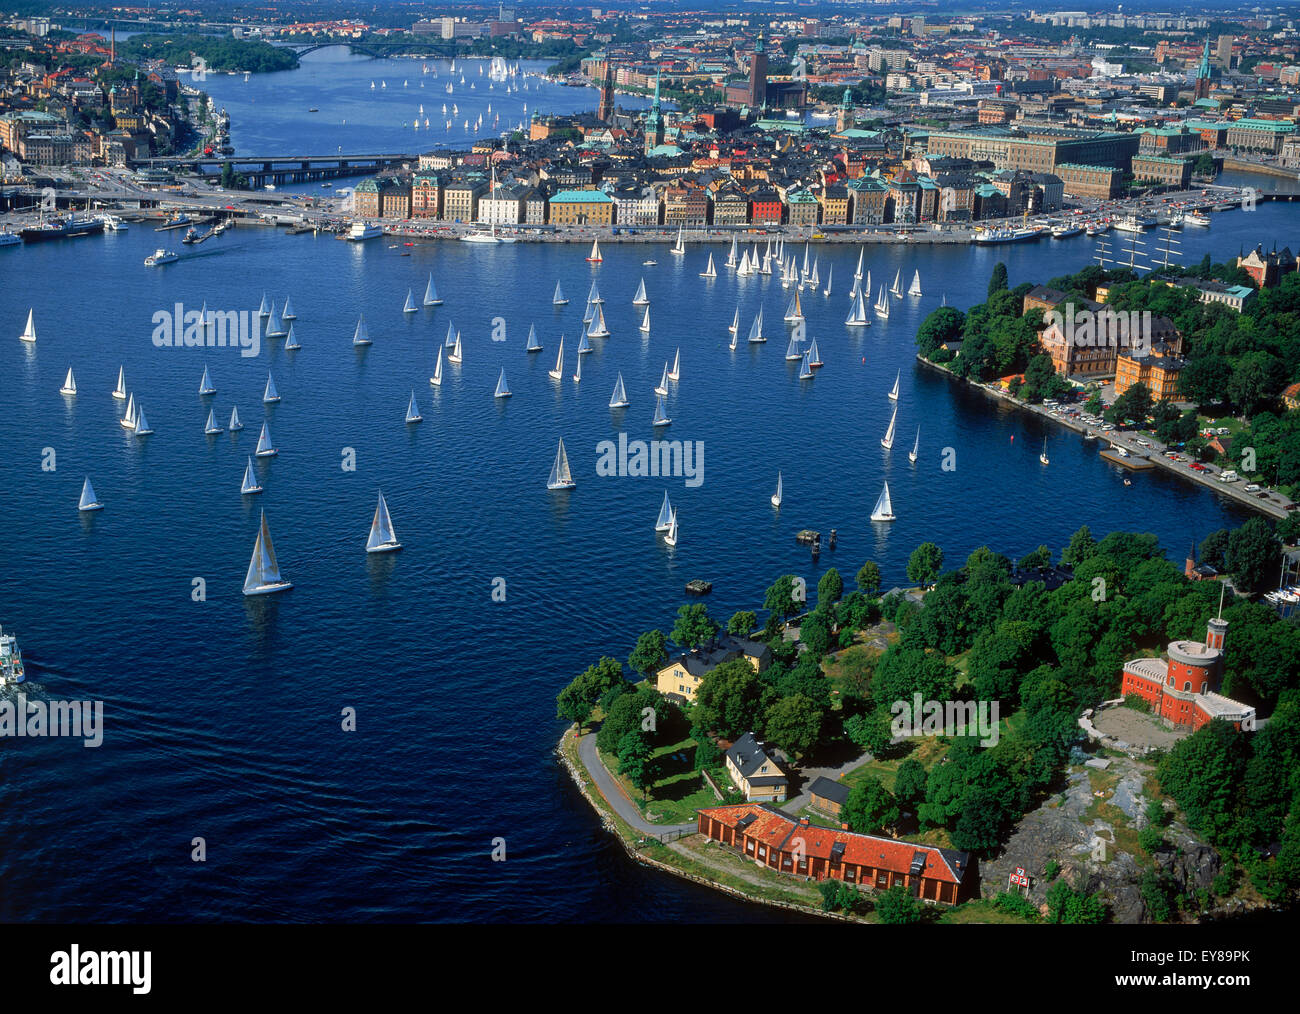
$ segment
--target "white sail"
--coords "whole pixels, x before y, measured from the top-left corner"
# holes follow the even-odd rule
[[[680,380],[680,346],[676,350],[672,368],[667,375],[668,379],[677,382]]]
[[[443,348],[439,347],[438,349],[434,372],[430,379],[430,383],[435,386],[440,386],[442,382],[442,372]]]
[[[270,315],[271,311],[271,307],[265,290],[261,302],[258,313],[262,317],[266,317]]]
[[[790,322],[796,322],[805,318],[802,309],[799,290],[796,289],[785,314],[785,321]]]
[[[246,469],[241,484],[241,495],[250,495],[261,493],[263,489],[261,485],[257,482],[253,467],[251,455],[247,460]]]
[[[588,261],[597,262],[602,260],[598,244],[598,240],[594,239],[591,251],[587,258]]]
[[[649,333],[651,329],[650,320],[650,312],[648,306],[647,306],[644,313],[642,321],[639,327],[639,330],[644,333]]]
[[[864,326],[868,326],[870,323],[862,293],[863,292],[859,291],[853,303],[849,314],[845,321],[846,326],[859,327]]]
[[[888,395],[891,400],[896,401],[898,400],[901,375],[901,369],[896,375],[896,381]]]
[[[455,344],[452,351],[447,355],[447,361],[453,364],[461,364],[463,360],[463,352],[461,336],[459,332],[457,332]]]
[[[671,251],[675,254],[684,254],[685,250],[684,245],[684,227],[679,224],[679,233],[675,244]]]
[[[729,253],[725,263],[729,267],[737,267],[737,243],[735,235],[733,235]]]
[[[102,509],[102,504],[98,502],[94,490],[88,477],[85,477],[78,510],[83,511],[92,511]]]
[[[142,404],[138,403],[136,407],[135,424],[132,431],[138,436],[146,436],[151,434],[155,431],[149,426]]]
[[[593,347],[585,334],[580,335],[579,343],[575,352],[579,358],[583,355],[593,351]]]
[[[828,268],[828,273],[826,285],[824,291],[824,295],[828,297],[831,295],[832,287],[833,265]]]
[[[215,418],[215,409],[210,409],[209,415],[205,424],[204,432],[209,435],[218,434],[224,432],[223,428],[219,425]]]
[[[242,430],[243,426],[238,414],[237,407],[233,405],[227,429],[233,432]]]
[[[261,515],[260,525],[245,581],[243,591],[246,596],[258,595],[282,591],[293,586],[281,576],[264,510]]]
[[[412,313],[416,312],[418,308],[413,296],[413,290],[408,287],[408,293],[403,310],[404,313]]]
[[[258,442],[255,451],[255,455],[259,457],[266,457],[278,455],[278,451],[273,445],[269,431],[268,424],[264,422],[261,429]]]
[[[281,319],[285,321],[290,321],[295,320],[297,316],[295,311],[293,310],[290,297],[286,296],[284,308],[281,314]]]
[[[133,429],[135,425],[136,415],[136,408],[133,393],[129,395],[124,417],[120,420],[120,424],[127,429]]]
[[[667,414],[664,400],[664,396],[661,394],[657,396],[654,420],[653,419],[652,426],[659,426],[668,425],[671,421]]]
[[[890,288],[890,293],[897,297],[901,297],[903,295],[903,291],[901,287],[901,268],[896,269],[896,276]]]
[[[580,343],[578,354],[575,359],[575,372],[572,379],[576,383],[581,381],[582,363],[582,354],[583,350]]]
[[[547,374],[553,379],[559,380],[563,377],[563,370],[564,337],[562,336],[560,342],[555,367]]]
[[[644,305],[649,303],[646,293],[644,279],[642,278],[639,283],[637,290],[632,301],[633,305]]]
[[[766,338],[762,334],[762,309],[761,306],[757,313],[748,336],[748,341],[754,343],[765,342]]]
[[[272,375],[268,371],[268,379],[265,387],[263,399],[264,403],[269,404],[279,402],[281,399],[276,388]]]
[[[537,337],[534,325],[530,323],[530,327],[527,340],[526,347],[526,352],[539,352],[544,349]]]
[[[772,506],[779,508],[781,506],[783,498],[782,479],[781,472],[778,472],[778,479],[775,492],[770,499]]]
[[[595,338],[600,337],[608,337],[610,333],[606,325],[602,307],[597,303],[596,310],[596,314],[587,332],[587,336]]]
[[[855,280],[861,280],[863,276],[864,255],[865,251],[864,247],[860,247],[859,257],[854,276]]]
[[[665,491],[664,499],[655,526],[655,531],[667,531],[671,528],[673,512],[670,503],[667,491]]]
[[[75,395],[77,391],[73,370],[69,367],[63,384],[58,391],[65,395]]]
[[[423,299],[423,305],[428,306],[440,305],[443,301],[438,296],[431,272],[428,277],[425,293]]]
[[[405,418],[406,424],[414,424],[422,421],[422,416],[419,409],[414,390],[413,388],[411,391]]]
[[[665,396],[668,392],[667,388],[669,377],[669,373],[668,364],[665,362],[662,376],[660,382],[654,389],[655,393],[661,396]]]
[[[701,274],[702,277],[711,278],[717,278],[717,273],[712,254],[710,251],[706,269]]]
[[[617,380],[608,406],[612,409],[627,407],[629,403],[621,373],[620,371],[617,376]]]
[[[877,315],[884,319],[888,319],[890,315],[890,305],[889,298],[882,284],[878,299],[875,305],[875,311]]]
[[[799,360],[803,357],[803,353],[800,348],[800,342],[797,333],[792,332],[786,352],[785,357],[787,361]]]
[[[823,365],[815,337],[814,337],[808,350],[808,363],[811,368],[818,368]]]
[[[569,301],[563,294],[561,284],[558,279],[553,297],[553,305],[559,306],[562,305],[566,305]]]
[[[595,317],[596,306],[589,298],[584,309],[583,322],[584,326],[591,324]]]
[[[799,374],[799,379],[808,379],[813,377],[813,373],[810,366],[808,353],[806,351],[801,357],[801,362]]]
[[[882,522],[895,520],[887,482],[885,482],[881,493],[871,515],[871,521],[876,522]]]
[[[917,459],[919,448],[919,426],[918,426],[913,449],[909,453],[908,457],[911,462],[915,462]]]
[[[494,398],[506,398],[511,396],[504,371],[503,367],[500,372],[498,382],[495,389]]]
[[[354,346],[367,346],[372,344],[367,328],[365,324],[363,315],[359,315],[358,323],[354,332],[353,342]]]
[[[1042,464],[1047,465],[1051,463],[1047,453],[1047,439],[1045,436],[1044,440],[1043,449],[1040,455],[1039,459]]]
[[[676,546],[678,541],[678,527],[677,512],[673,509],[669,527],[664,539],[665,544],[669,546]]]
[[[286,332],[272,303],[271,311],[267,320],[264,332],[267,337],[278,337],[283,336]]]
[[[897,410],[897,405],[895,405],[885,436],[881,440],[881,445],[887,449],[892,449],[895,434]]]
[[[740,317],[739,306],[737,306],[732,324],[730,325],[728,330],[732,333],[733,337],[738,331]]]
[[[302,347],[296,338],[294,325],[290,323],[286,343],[284,347],[286,351],[296,351]]]
[[[453,324],[449,321],[447,334],[444,343],[443,347],[449,349],[454,348],[456,339],[456,332]]]
[[[24,330],[19,337],[23,341],[33,343],[36,341],[36,332],[34,326],[34,310],[29,308],[29,315]]]
[[[200,395],[210,395],[216,393],[216,390],[212,383],[208,369],[205,365],[199,388]]]
[[[908,294],[914,297],[918,297],[922,295],[921,282],[920,284],[919,270],[915,270],[913,278],[908,290]]]
[[[547,483],[548,489],[566,489],[575,487],[565,451],[562,438],[559,442],[556,457]]]
[[[114,399],[124,400],[127,396],[127,392],[124,377],[124,367],[120,366],[118,380],[113,392]]]
[[[383,494],[380,492],[365,550],[369,553],[392,551],[401,548],[401,544],[397,541]]]

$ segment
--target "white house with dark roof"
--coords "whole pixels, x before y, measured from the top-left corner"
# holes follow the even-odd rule
[[[733,743],[725,756],[725,762],[728,773],[739,790],[744,794],[747,801],[784,803],[788,790],[788,779],[785,773],[771,757],[765,744],[758,740],[752,732],[748,732]]]

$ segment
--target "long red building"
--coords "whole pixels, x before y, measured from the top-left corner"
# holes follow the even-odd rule
[[[813,825],[805,818],[797,818],[768,804],[747,803],[697,810],[699,832],[733,849],[759,864],[784,873],[820,881],[832,877],[864,889],[881,891],[901,885],[919,899],[952,905],[965,900],[974,889],[973,862],[968,853]]]

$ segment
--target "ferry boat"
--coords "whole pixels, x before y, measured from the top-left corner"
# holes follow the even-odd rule
[[[347,239],[354,242],[368,240],[382,236],[383,232],[381,227],[364,221],[352,223]]]
[[[189,245],[197,242],[199,238],[199,235],[196,229],[192,224],[187,230],[182,240],[183,244]]]
[[[161,266],[179,260],[179,256],[175,253],[162,248],[158,248],[155,253],[146,258],[144,262],[145,266]]]
[[[991,245],[1018,242],[1038,238],[1044,230],[1040,227],[1026,227],[1015,229],[1006,229],[986,228],[977,230],[972,239],[976,245]]]
[[[21,245],[22,239],[20,235],[13,233],[7,226],[0,230],[0,247]]]
[[[21,230],[21,237],[26,242],[36,242],[98,234],[104,232],[104,224],[100,219],[78,218],[73,215],[66,218],[57,218]]]
[[[1146,226],[1135,215],[1130,215],[1122,218],[1114,223],[1114,228],[1118,231],[1129,233],[1139,234],[1145,231]]]
[[[1055,226],[1051,229],[1051,237],[1055,239],[1062,239],[1072,237],[1078,235],[1083,232],[1083,228],[1077,224],[1069,223],[1063,223]]]
[[[5,634],[0,627],[0,686],[16,685],[25,682],[25,671],[16,637],[11,634]]]
[[[99,216],[107,231],[116,232],[126,231],[129,227],[123,220],[110,214],[105,213]]]
[[[1183,223],[1187,225],[1203,227],[1209,227],[1211,224],[1210,216],[1198,211],[1187,212],[1183,217]]]

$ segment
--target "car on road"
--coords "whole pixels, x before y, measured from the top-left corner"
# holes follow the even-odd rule
[[[1257,484],[1253,483],[1249,483],[1244,488],[1246,492],[1253,493],[1259,492],[1261,487]]]
[[[1203,472],[1207,471],[1206,466],[1198,462],[1194,462],[1189,465],[1191,469],[1199,472]]]

